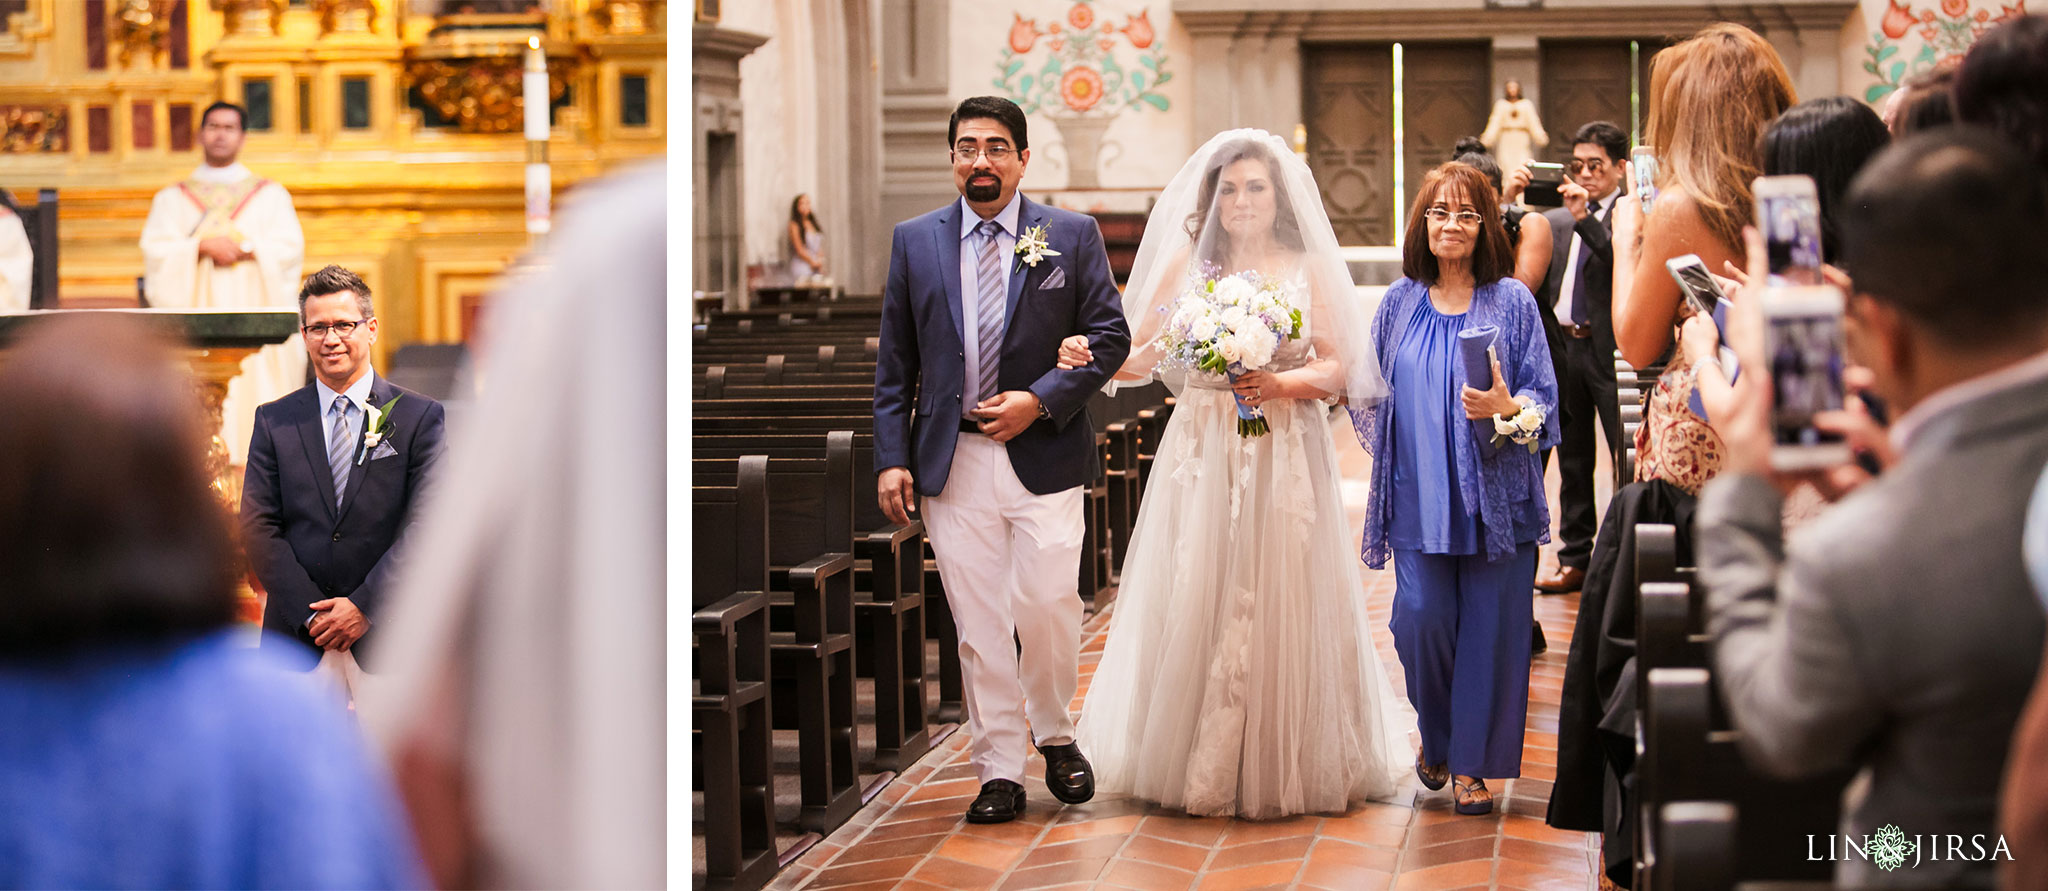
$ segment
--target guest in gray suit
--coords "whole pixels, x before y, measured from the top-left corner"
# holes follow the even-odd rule
[[[1889,824],[1920,843],[1903,867],[1883,872],[1854,853],[1837,863],[1837,883],[1850,887],[1990,887],[1994,880],[1999,782],[2016,722],[2040,665],[2045,621],[2023,570],[2020,541],[2030,481],[2048,464],[2048,251],[2048,187],[2016,148],[1988,131],[1948,128],[1914,136],[1880,153],[1853,183],[1842,220],[1847,272],[1854,277],[1846,312],[1851,356],[1875,373],[1874,392],[1904,412],[1890,433],[1897,462],[1799,531],[1788,547],[1780,530],[1781,493],[1793,480],[1771,474],[1768,374],[1743,375],[1723,434],[1728,450],[1724,472],[1703,491],[1697,521],[1701,579],[1708,589],[1714,668],[1722,695],[1753,766],[1790,777],[1858,766],[1869,780],[1867,795],[1851,803],[1842,831],[1858,844]],[[1731,305],[1745,317],[1729,332],[1749,369],[1765,369],[1754,290]],[[1860,472],[1851,466],[1820,476],[1824,491]],[[1751,233],[1751,281],[1761,281],[1761,245]]]

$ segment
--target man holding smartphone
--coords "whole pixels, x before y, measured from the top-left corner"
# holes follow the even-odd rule
[[[1552,272],[1537,297],[1547,310],[1545,321],[1560,392],[1562,442],[1559,448],[1561,535],[1557,571],[1537,579],[1536,590],[1559,595],[1579,590],[1583,584],[1597,526],[1594,473],[1597,463],[1594,428],[1597,419],[1617,467],[1622,442],[1613,361],[1616,348],[1611,317],[1612,251],[1608,221],[1621,186],[1621,159],[1627,155],[1627,134],[1611,123],[1596,121],[1582,126],[1574,136],[1568,180],[1558,187],[1565,206],[1543,213],[1553,229]],[[1526,169],[1514,178],[1526,184]]]
[[[1814,357],[1800,355],[1800,332],[1831,342],[1827,324],[1779,323],[1782,362],[1770,349],[1773,301],[1787,299],[1767,278],[1764,237],[1749,236],[1751,294],[1730,301],[1730,339],[1747,368],[1772,370],[1738,379],[1730,409],[1716,425],[1726,447],[1723,469],[1701,492],[1695,526],[1699,582],[1705,586],[1715,681],[1751,765],[1774,775],[1799,778],[1852,767],[1872,779],[1845,819],[1844,835],[1859,839],[1891,824],[1918,838],[2000,839],[2000,791],[2016,724],[2042,664],[2044,617],[2022,563],[2021,534],[2033,481],[2048,462],[2048,257],[2048,188],[2019,150],[1985,131],[1946,127],[1901,140],[1874,157],[1850,186],[1842,224],[1844,269],[1853,279],[1841,318],[1852,357],[1871,371],[1873,389],[1903,413],[1889,432],[1897,462],[1787,540],[1782,529],[1783,491],[1810,479],[1828,496],[1861,473],[1845,463],[1827,467],[1785,460],[1774,432],[1771,377],[1797,379],[1779,398],[1810,399]],[[1834,865],[1842,887],[1992,887],[1997,870],[2038,865],[2039,852],[2014,844],[2003,857],[1924,857],[1910,872],[1880,873],[1867,858],[1844,857]],[[2007,816],[2047,811],[2038,798],[2017,800]],[[1845,429],[1850,417],[1814,417],[1814,427]],[[2012,764],[2039,764],[2038,748]]]

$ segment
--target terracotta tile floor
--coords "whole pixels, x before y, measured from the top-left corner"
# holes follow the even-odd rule
[[[1454,815],[1449,790],[1428,793],[1412,780],[1396,798],[1405,804],[1370,804],[1339,816],[1307,816],[1260,822],[1188,816],[1126,798],[1103,795],[1082,806],[1060,806],[1042,783],[1042,760],[1031,755],[1027,811],[1017,822],[990,826],[967,825],[960,817],[977,792],[964,731],[955,733],[883,791],[855,819],[781,871],[771,889],[1037,889],[1041,888],[1224,889],[1271,888],[1380,889],[1596,889],[1597,835],[1553,830],[1541,822],[1554,773],[1559,694],[1578,596],[1539,597],[1535,608],[1551,648],[1533,664],[1522,779],[1494,783],[1496,812],[1483,818]],[[1357,531],[1368,462],[1343,424],[1332,427],[1347,479],[1344,493]],[[1107,615],[1097,615],[1085,626],[1078,711],[1104,644]],[[1366,589],[1376,629],[1384,629],[1393,591],[1392,572],[1366,572]],[[1382,633],[1376,645],[1398,691],[1403,687],[1391,640]]]

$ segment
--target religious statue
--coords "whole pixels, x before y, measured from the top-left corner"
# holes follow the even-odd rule
[[[1494,155],[1501,169],[1507,172],[1533,158],[1533,149],[1546,146],[1549,138],[1539,118],[1534,103],[1524,97],[1519,80],[1507,80],[1504,85],[1504,97],[1495,104],[1481,140]]]

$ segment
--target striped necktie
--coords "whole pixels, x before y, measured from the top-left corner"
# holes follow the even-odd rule
[[[982,222],[976,229],[982,240],[978,253],[977,268],[978,298],[977,302],[979,387],[975,399],[977,403],[995,396],[998,391],[997,376],[1005,326],[1006,286],[1002,274],[998,235],[1003,229],[993,220]]]
[[[333,418],[327,456],[329,460],[337,508],[341,504],[349,474],[355,439],[354,429],[355,405],[345,396],[337,396],[330,412]]]

